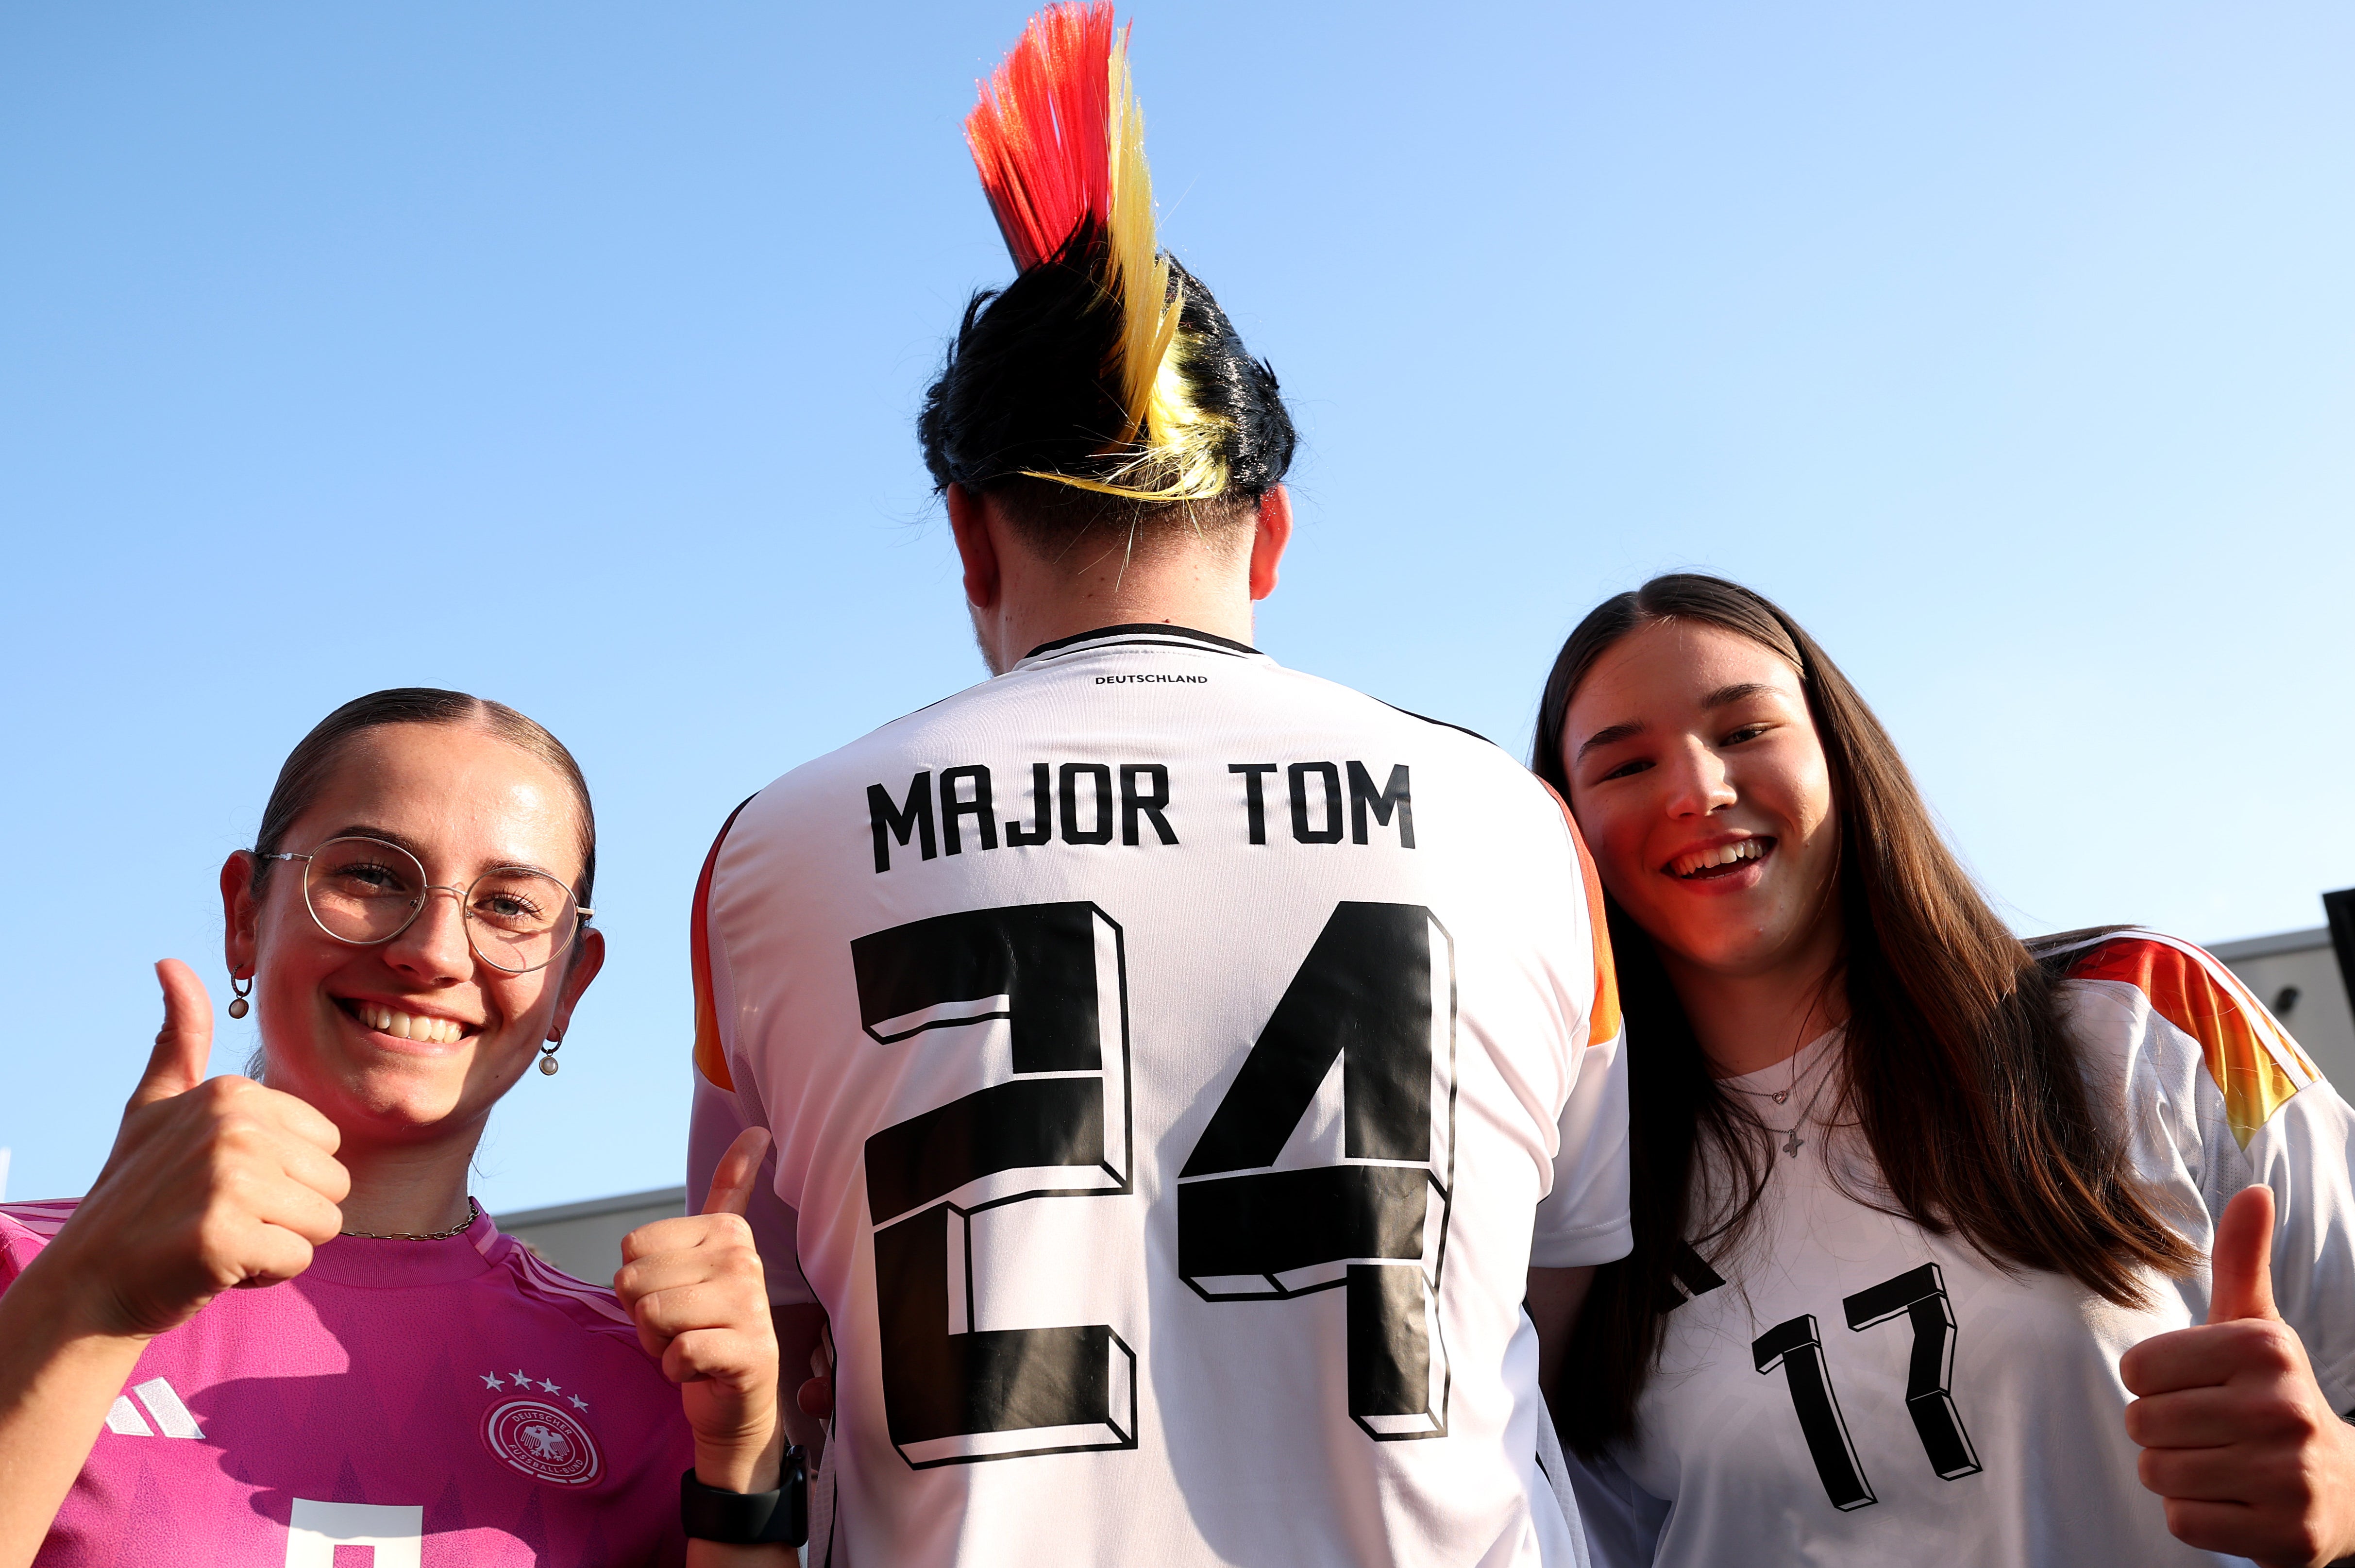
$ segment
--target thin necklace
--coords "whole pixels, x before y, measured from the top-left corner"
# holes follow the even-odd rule
[[[1799,1128],[1806,1125],[1825,1087],[1834,1074],[1828,1070],[1819,1081],[1791,1127],[1787,1131],[1786,1137],[1783,1147],[1786,1155],[1796,1157],[1807,1141],[1799,1136]],[[1791,1089],[1786,1089],[1782,1096],[1776,1097],[1778,1102],[1788,1097]],[[1796,1087],[1796,1076],[1795,1072],[1792,1088]]]
[[[1782,1090],[1771,1092],[1737,1088],[1735,1092],[1754,1098],[1764,1098],[1779,1106],[1788,1102],[1795,1089],[1800,1072],[1800,1060],[1807,1049],[1804,1044],[1796,1048],[1787,1059],[1791,1064],[1790,1080]]]
[[[468,1213],[466,1218],[450,1228],[431,1233],[379,1233],[346,1230],[339,1232],[342,1236],[364,1239],[398,1240],[415,1242],[437,1241],[453,1238],[470,1228],[482,1216],[478,1206],[471,1195],[468,1199]]]
[[[1793,1093],[1801,1070],[1800,1060],[1805,1054],[1810,1042],[1803,1041],[1796,1046],[1786,1060],[1790,1062],[1790,1080],[1782,1090],[1770,1093],[1753,1090],[1742,1090],[1738,1092],[1756,1097],[1764,1097],[1778,1106],[1787,1103]]]
[[[1784,1153],[1795,1157],[1807,1141],[1799,1136],[1799,1128],[1806,1124],[1831,1075],[1828,1072],[1818,1083],[1792,1126],[1787,1129],[1766,1128],[1771,1132],[1785,1132]],[[1799,1062],[1810,1048],[1804,1045],[1792,1052],[1791,1078],[1783,1090],[1770,1093],[1753,1090],[1737,1091],[1753,1097],[1767,1099],[1775,1105],[1784,1105],[1790,1100],[1803,1070]]]

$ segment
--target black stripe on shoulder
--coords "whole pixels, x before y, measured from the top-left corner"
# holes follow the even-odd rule
[[[1026,658],[1060,651],[1085,643],[1129,639],[1144,636],[1187,639],[1244,655],[1258,656],[1261,651],[1249,645],[1183,626],[1162,624],[1126,624],[1099,628],[1045,643],[1030,650]]]
[[[1497,745],[1489,738],[1466,727],[1412,711],[1375,699],[1382,706],[1391,710],[1433,725],[1455,731],[1490,746]]]
[[[707,862],[707,872],[710,861],[714,861],[730,831],[741,813],[756,799],[762,791],[756,791],[740,802],[736,807],[729,813],[714,839]]]

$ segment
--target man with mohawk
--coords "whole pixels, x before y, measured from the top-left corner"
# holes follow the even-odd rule
[[[967,121],[968,138],[1018,275],[972,301],[920,421],[926,460],[945,497],[975,634],[993,677],[789,773],[739,807],[714,844],[694,901],[698,1170],[750,1125],[776,1138],[754,1212],[789,1361],[828,1324],[837,1360],[810,1561],[831,1568],[965,1564],[1558,1564],[1582,1561],[1582,1541],[1538,1456],[1552,1437],[1538,1391],[1592,1268],[1628,1250],[1624,1063],[1598,890],[1560,803],[1508,756],[1477,738],[1281,667],[1252,645],[1252,603],[1273,592],[1292,522],[1283,482],[1295,438],[1272,370],[1250,357],[1208,289],[1156,248],[1140,118],[1110,5],[1059,5],[1037,16]]]

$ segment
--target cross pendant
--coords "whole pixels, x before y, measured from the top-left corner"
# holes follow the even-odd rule
[[[1796,1156],[1806,1142],[1798,1136],[1798,1130],[1796,1125],[1789,1133],[1784,1147],[1786,1154]]]

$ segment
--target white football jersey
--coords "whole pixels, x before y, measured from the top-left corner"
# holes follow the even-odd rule
[[[1495,747],[1206,635],[1155,624],[1110,628],[1041,647],[1011,670],[786,774],[740,808],[716,844],[696,901],[698,1106],[691,1168],[698,1184],[739,1126],[773,1131],[773,1175],[753,1215],[778,1299],[823,1303],[837,1342],[837,1413],[813,1563],[904,1568],[957,1565],[1565,1563],[1580,1550],[1538,1466],[1536,1340],[1520,1308],[1527,1267],[1600,1264],[1628,1250],[1624,1066],[1598,895],[1565,814],[1545,787]]]
[[[2117,1308],[2058,1274],[2001,1271],[1966,1245],[1859,1203],[1835,1186],[1825,1156],[1843,1164],[1851,1190],[1871,1190],[1872,1159],[1855,1128],[1829,1126],[1836,1033],[1786,1064],[1728,1082],[1736,1092],[1789,1099],[1754,1103],[1782,1136],[1758,1223],[1732,1257],[1686,1256],[1683,1302],[1668,1313],[1662,1359],[1639,1401],[1637,1439],[1593,1466],[1570,1462],[1599,1563],[1611,1564],[2026,1565],[2030,1568],[2241,1563],[2182,1545],[2167,1531],[2162,1500],[2139,1485],[2118,1360],[2142,1339],[2206,1321],[2209,1277],[2149,1278],[2147,1309]],[[2355,1115],[2228,969],[2191,945],[2139,931],[2093,940],[2071,953],[2063,989],[2097,1108],[2120,1118],[2132,1167],[2169,1221],[2204,1254],[2230,1197],[2258,1181],[2275,1189],[2274,1291],[2335,1409],[2355,1412],[2355,1188],[2350,1182]]]

